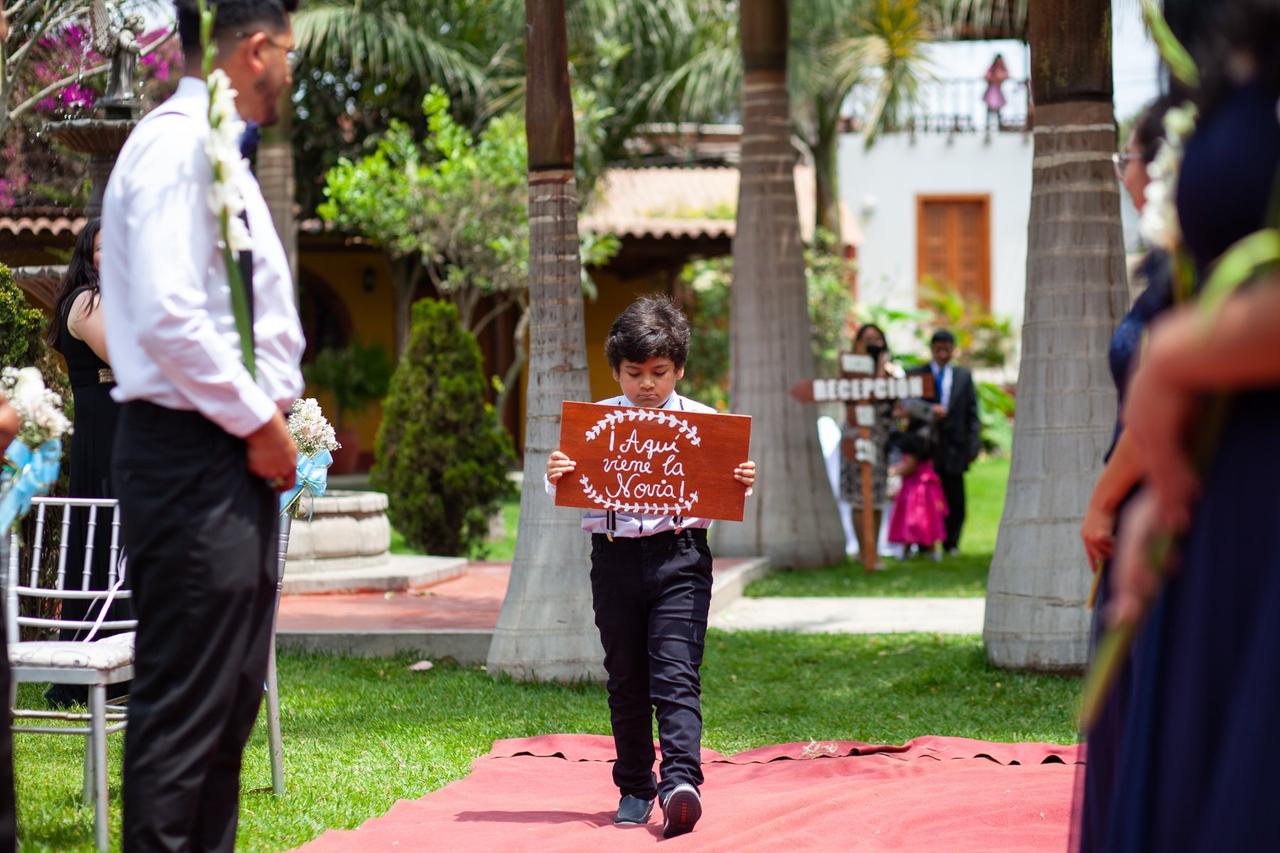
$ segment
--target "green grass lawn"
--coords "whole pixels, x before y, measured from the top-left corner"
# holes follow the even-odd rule
[[[927,557],[904,560],[881,560],[885,570],[868,574],[859,561],[847,559],[828,567],[803,570],[782,569],[748,585],[745,594],[752,597],[775,596],[985,596],[987,577],[1003,507],[1010,460],[1006,457],[982,457],[970,470],[966,478],[967,516],[958,554],[935,563]]]
[[[399,798],[417,798],[467,774],[472,760],[488,751],[494,739],[560,732],[609,733],[604,688],[597,686],[526,685],[493,680],[480,670],[441,664],[426,674],[406,671],[411,659],[361,660],[285,655],[279,659],[288,796],[278,800],[272,795],[264,729],[260,725],[246,753],[238,850],[275,851],[301,844],[329,828],[353,827],[386,811]],[[1068,677],[1013,674],[988,667],[978,638],[925,635],[806,635],[714,632],[709,634],[704,671],[705,746],[727,754],[774,742],[837,740],[896,743],[926,733],[1006,741],[1032,740],[1070,743],[1076,739],[1072,719],[1079,681]],[[83,738],[17,735],[15,743],[22,850],[91,851],[92,811],[79,805]],[[111,737],[112,839],[118,850],[121,737]],[[611,807],[614,795],[607,768],[601,766],[601,808]],[[39,699],[37,687],[24,685],[20,698],[27,706]]]

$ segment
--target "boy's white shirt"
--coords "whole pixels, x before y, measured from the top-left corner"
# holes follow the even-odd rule
[[[632,515],[619,512],[614,514],[614,536],[620,538],[634,538],[672,531],[676,529],[675,516],[654,516]],[[660,408],[667,410],[678,410],[717,414],[713,408],[674,392]],[[582,530],[591,533],[609,534],[607,512],[599,510],[586,510],[583,515]],[[713,520],[686,516],[681,518],[680,529],[705,529],[711,526]],[[598,401],[600,405],[618,406],[636,406],[624,394]],[[555,496],[555,486],[544,473],[544,488],[549,495]],[[575,476],[573,472],[564,476]]]

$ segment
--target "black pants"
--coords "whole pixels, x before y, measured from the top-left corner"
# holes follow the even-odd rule
[[[948,507],[948,514],[945,521],[946,538],[943,544],[944,549],[949,551],[957,549],[966,513],[966,501],[964,483],[964,473],[938,472],[942,488]]]
[[[593,535],[591,576],[595,617],[605,654],[611,723],[617,755],[612,777],[620,792],[651,800],[657,794],[664,798],[679,783],[702,784],[700,757],[702,721],[700,702],[700,677],[712,583],[712,561],[704,529],[630,539],[616,538],[612,543],[602,534]],[[655,709],[662,754],[660,786],[655,779],[652,723]]]
[[[123,849],[127,851],[230,851],[234,850],[242,754],[260,706],[267,666],[275,594],[277,498],[265,482],[247,472],[245,444],[197,414],[136,402],[123,406],[114,458],[114,474],[138,627],[135,668],[125,748],[123,798]]]
[[[16,837],[16,804],[13,775],[12,748],[12,739],[9,716],[7,712],[0,716],[0,852],[9,853],[17,850]],[[6,624],[2,605],[0,605],[0,699],[7,710],[10,701],[11,677],[7,653]],[[0,534],[0,571],[8,571],[8,532],[3,530]]]

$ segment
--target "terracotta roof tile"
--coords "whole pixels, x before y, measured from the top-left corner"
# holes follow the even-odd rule
[[[738,191],[738,169],[731,167],[653,167],[606,170],[593,204],[580,222],[583,228],[624,237],[675,238],[733,238],[736,225],[734,217]],[[78,234],[85,222],[84,216],[0,216],[0,236],[53,237]],[[812,238],[815,201],[813,169],[799,164],[794,170],[802,237],[808,243]],[[848,208],[841,201],[843,244],[858,245],[863,235]],[[312,235],[336,230],[317,218],[299,221],[299,230]]]
[[[54,216],[12,217],[0,217],[0,235],[17,237],[27,234],[40,237],[59,236],[66,234],[76,234],[84,227],[85,217]]]
[[[593,204],[582,218],[583,227],[623,237],[733,237],[736,227],[735,216],[740,172],[734,167],[651,167],[631,169],[610,169],[605,173]],[[812,240],[815,202],[814,177],[812,167],[798,165],[795,170],[795,183],[803,240]],[[861,240],[861,234],[853,217],[842,202],[842,243],[856,246]]]

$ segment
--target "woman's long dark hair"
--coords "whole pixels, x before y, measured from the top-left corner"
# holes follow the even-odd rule
[[[1196,96],[1202,117],[1213,111],[1229,91],[1241,83],[1232,77],[1233,53],[1244,52],[1255,64],[1255,78],[1271,91],[1280,90],[1280,50],[1275,49],[1280,36],[1280,0],[1221,0],[1211,3],[1200,0],[1166,0],[1165,14],[1172,30],[1193,55],[1201,74],[1201,84]]]
[[[78,236],[55,303],[53,320],[50,324],[46,339],[50,346],[57,347],[61,329],[65,321],[73,297],[80,289],[89,288],[95,300],[99,292],[99,277],[93,261],[95,240],[100,230],[100,221],[96,219],[89,219]]]

